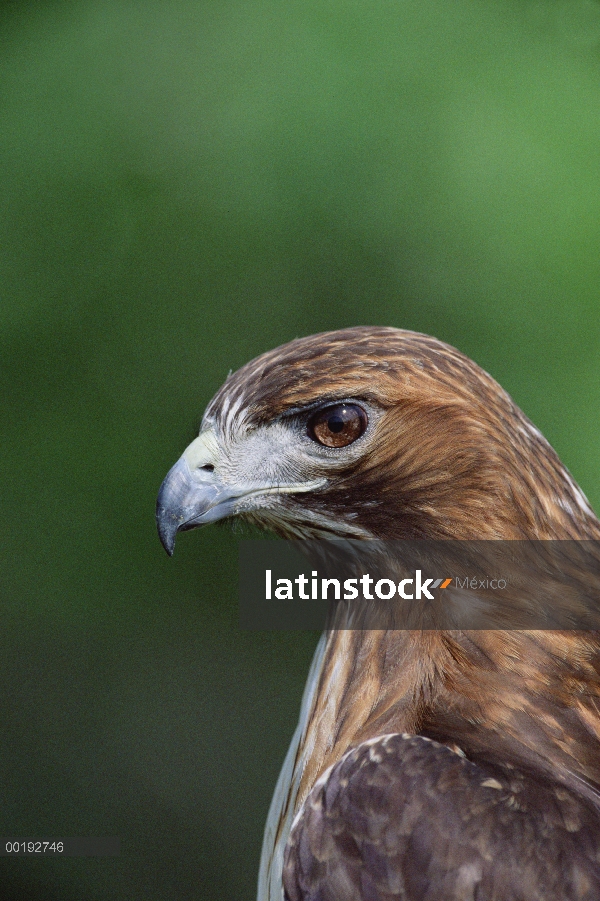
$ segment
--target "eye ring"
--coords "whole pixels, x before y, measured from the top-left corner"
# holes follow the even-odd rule
[[[322,446],[337,448],[345,447],[351,444],[364,434],[368,425],[368,417],[363,408],[356,404],[350,403],[338,403],[322,408],[312,415],[308,422],[308,434],[311,439]]]

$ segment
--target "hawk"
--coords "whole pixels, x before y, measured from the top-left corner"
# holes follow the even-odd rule
[[[267,820],[259,876],[258,901],[539,901],[591,901],[600,897],[600,634],[580,631],[330,630],[321,637],[310,669],[297,728],[279,778]],[[171,555],[177,532],[239,515],[286,538],[419,539],[599,539],[600,525],[587,500],[542,434],[489,375],[457,350],[429,336],[391,328],[363,326],[301,338],[258,357],[227,378],[205,412],[200,432],[165,478],[157,503],[158,530],[164,547]]]

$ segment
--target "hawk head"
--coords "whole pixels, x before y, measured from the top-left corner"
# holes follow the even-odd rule
[[[600,537],[600,527],[587,501],[549,444],[500,386],[469,358],[433,337],[393,328],[363,327],[324,333],[296,340],[264,354],[230,375],[206,409],[199,436],[190,444],[163,482],[156,507],[160,540],[171,555],[177,533],[231,516],[242,516],[287,538],[347,537],[352,538],[506,539]]]

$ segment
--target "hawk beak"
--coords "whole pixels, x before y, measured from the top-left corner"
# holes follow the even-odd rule
[[[290,495],[314,490],[324,486],[326,478],[303,482],[225,482],[219,475],[216,468],[219,462],[219,446],[213,430],[207,429],[191,443],[177,463],[170,470],[162,484],[157,499],[156,518],[159,537],[167,553],[172,556],[177,533],[204,525],[252,508],[258,503],[257,499],[266,495]]]
[[[207,430],[191,443],[182,456],[171,469],[164,480],[159,491],[156,508],[156,520],[159,537],[169,557],[173,554],[177,532],[193,528],[225,517],[233,513],[234,497],[214,472],[218,448],[213,432]]]

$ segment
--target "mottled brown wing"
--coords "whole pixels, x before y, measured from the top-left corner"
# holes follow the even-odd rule
[[[365,742],[347,754],[317,782],[308,797],[292,829],[285,856],[284,883],[286,901],[516,901],[598,901],[600,897],[600,814],[588,803],[559,786],[508,767],[474,763],[445,746],[422,737],[393,734]]]

